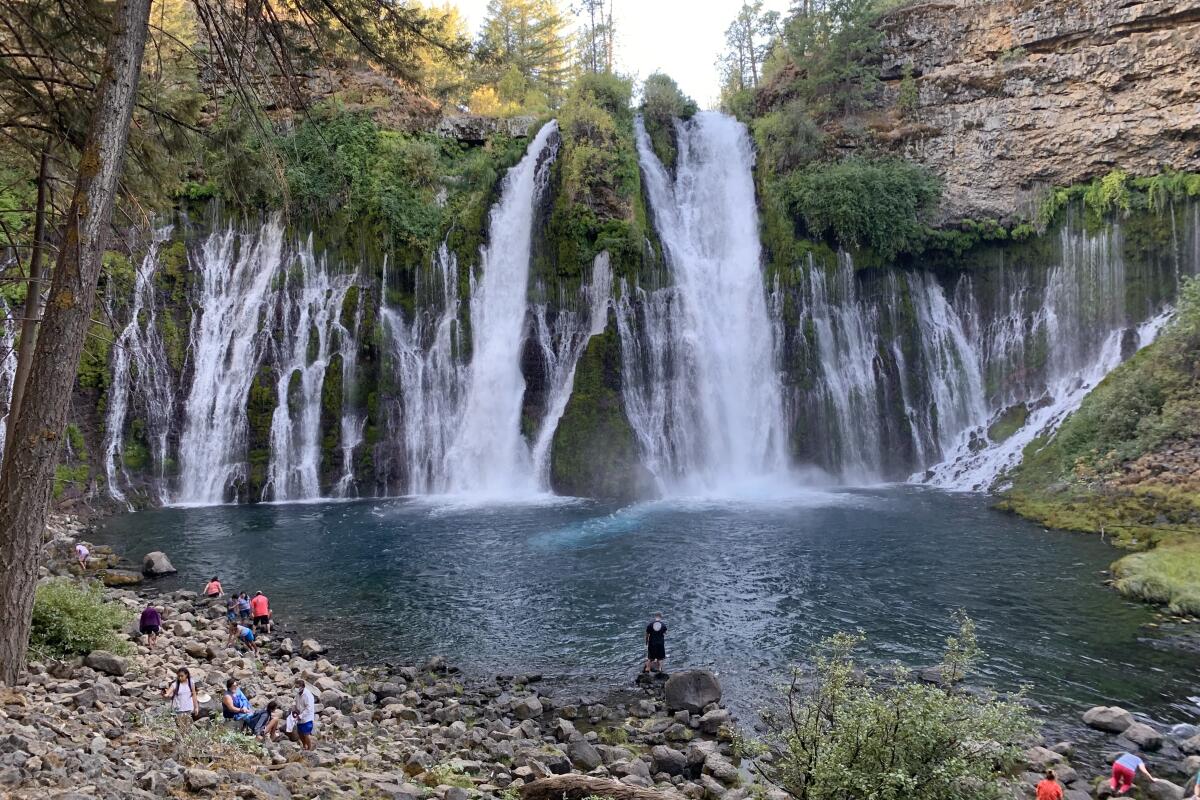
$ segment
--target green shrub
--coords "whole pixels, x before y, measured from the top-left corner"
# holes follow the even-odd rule
[[[871,160],[853,158],[838,163],[813,165],[787,177],[784,190],[792,215],[802,218],[809,233],[816,237],[831,237],[845,248],[868,247],[884,260],[890,260],[900,253],[919,251],[925,235],[924,218],[933,210],[940,196],[940,186],[936,177],[925,168],[898,158]]]
[[[1022,703],[965,693],[915,680],[901,668],[885,679],[863,675],[854,657],[864,640],[862,635],[838,634],[824,641],[812,653],[813,675],[797,674],[786,696],[786,713],[767,715],[768,738],[765,744],[778,755],[773,765],[762,767],[769,779],[797,800],[837,800],[850,797],[872,800],[919,797],[923,800],[991,800],[1002,796],[1002,775],[999,771],[1018,760],[1019,743],[1032,733],[1033,724]],[[979,658],[972,621],[959,614],[959,635],[948,639],[942,673],[951,681],[962,676]]]
[[[800,168],[820,158],[825,151],[826,135],[811,117],[802,101],[792,100],[781,107],[755,120],[752,124],[753,132],[760,156],[767,168],[781,174]]]
[[[63,657],[85,654],[99,649],[117,653],[126,653],[130,651],[129,643],[117,637],[116,632],[128,624],[132,617],[122,606],[105,601],[100,588],[91,584],[82,585],[63,579],[42,584],[36,590],[29,644],[31,654],[36,658]]]
[[[674,124],[675,119],[690,119],[698,110],[696,103],[682,92],[672,78],[660,72],[648,76],[643,85],[641,111],[646,132],[660,161],[669,168],[674,168],[677,156],[677,145]]]
[[[1200,539],[1185,539],[1160,544],[1149,551],[1131,554],[1113,564],[1113,574],[1116,579],[1115,587],[1124,594],[1151,602],[1165,604],[1172,613],[1200,615]]]

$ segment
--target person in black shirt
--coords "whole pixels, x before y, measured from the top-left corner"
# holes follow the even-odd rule
[[[667,627],[663,621],[661,613],[656,613],[654,620],[647,625],[645,635],[647,658],[642,672],[660,671],[666,657],[665,648],[665,638]]]

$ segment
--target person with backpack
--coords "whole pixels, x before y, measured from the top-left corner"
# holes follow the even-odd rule
[[[667,627],[663,621],[661,613],[656,613],[654,620],[647,625],[645,633],[646,653],[646,659],[642,673],[657,672],[661,671],[662,663],[666,659],[665,644],[665,638]]]

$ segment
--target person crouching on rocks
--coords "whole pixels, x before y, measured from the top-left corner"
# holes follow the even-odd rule
[[[1141,772],[1151,781],[1157,783],[1158,779],[1153,777],[1147,768],[1143,759],[1129,752],[1125,752],[1114,761],[1110,786],[1119,794],[1127,794],[1133,787],[1137,772]]]
[[[259,647],[256,641],[254,632],[250,627],[233,622],[230,622],[228,626],[229,636],[225,646],[231,646],[236,642],[240,642],[246,646],[248,650],[258,657]]]
[[[215,599],[223,596],[223,591],[222,586],[218,578],[218,576],[214,575],[204,588],[203,593],[208,599]]]
[[[296,732],[304,750],[314,750],[313,735],[315,720],[315,697],[303,679],[297,679],[294,684],[297,692],[292,712],[296,718]]]
[[[1051,768],[1045,771],[1044,779],[1036,786],[1036,800],[1063,800],[1064,796],[1063,790],[1057,779],[1056,774]]]
[[[148,646],[152,649],[156,642],[161,629],[162,620],[160,611],[151,603],[142,612],[139,619],[139,630],[142,636],[147,638]]]
[[[182,731],[188,730],[192,722],[197,716],[196,697],[190,673],[187,668],[181,668],[177,671],[175,681],[163,689],[163,697],[170,699],[170,707],[175,716],[177,726]]]
[[[87,561],[90,555],[89,549],[81,541],[75,545],[76,557],[81,568],[85,573],[87,569]]]
[[[667,627],[663,621],[661,613],[656,613],[654,620],[647,625],[645,635],[647,657],[643,669],[643,673],[656,672],[661,670],[662,664],[666,657],[665,648],[665,638]]]

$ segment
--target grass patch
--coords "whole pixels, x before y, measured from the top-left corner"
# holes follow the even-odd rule
[[[471,777],[467,775],[461,770],[449,764],[439,764],[428,770],[425,780],[426,784],[432,787],[440,785],[444,785],[467,789],[475,789],[475,784]]]
[[[1185,539],[1164,540],[1151,550],[1129,555],[1114,563],[1112,569],[1116,580],[1115,587],[1124,594],[1147,601],[1165,605],[1172,613],[1200,615],[1200,539],[1193,538]]]
[[[41,585],[36,589],[29,645],[31,655],[38,659],[66,657],[86,654],[94,650],[105,650],[119,654],[128,654],[132,649],[128,642],[118,637],[117,632],[131,622],[132,616],[123,606],[105,601],[101,590],[94,584],[81,585],[69,580],[56,580]]]

